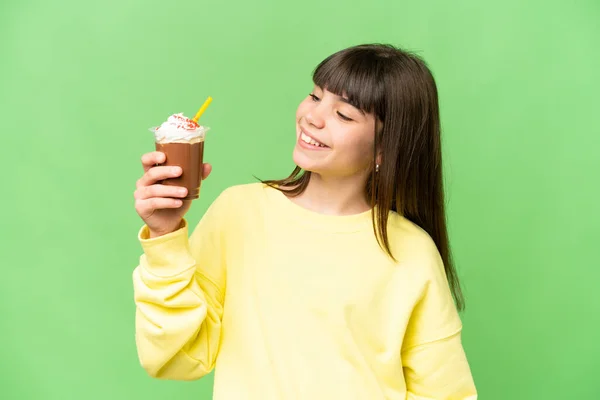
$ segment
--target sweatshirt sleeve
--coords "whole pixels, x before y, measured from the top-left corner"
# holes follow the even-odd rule
[[[477,394],[468,362],[461,341],[462,325],[448,285],[441,257],[435,248],[428,253],[432,255],[426,263],[424,288],[420,299],[413,310],[405,337],[402,352],[403,367],[408,394],[406,400],[477,400]]]
[[[201,378],[213,369],[219,348],[226,278],[226,260],[225,255],[227,243],[225,229],[228,213],[223,193],[209,208],[188,240],[188,222],[184,219],[179,230],[150,240],[147,226],[142,227],[138,235],[143,251],[139,264],[133,273],[134,298],[136,307],[136,345],[140,363],[150,376],[164,379],[191,380]]]

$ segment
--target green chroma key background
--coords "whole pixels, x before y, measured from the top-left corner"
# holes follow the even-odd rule
[[[131,273],[142,251],[135,237],[141,223],[132,204],[135,182],[141,175],[140,155],[154,149],[149,129],[177,111],[192,116],[209,94],[215,100],[201,121],[212,128],[207,137],[206,158],[215,168],[188,216],[194,225],[219,192],[230,185],[284,176],[292,169],[295,106],[311,91],[310,72],[322,58],[344,47],[366,42],[389,42],[417,52],[429,62],[438,82],[441,103],[449,224],[454,254],[466,292],[464,343],[482,400],[600,399],[599,291],[600,111],[600,3],[596,1],[406,1],[310,0],[295,2],[261,0],[252,2],[107,0],[98,2],[7,0],[0,2],[0,115],[2,123],[2,188],[0,308],[0,399],[209,399],[213,375],[197,382],[167,382],[150,379],[138,364],[135,348]]]

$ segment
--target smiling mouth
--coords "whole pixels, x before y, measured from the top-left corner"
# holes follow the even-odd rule
[[[303,132],[301,130],[300,139],[300,140],[310,145],[311,145],[318,147],[326,148],[329,147],[319,142],[307,135]]]

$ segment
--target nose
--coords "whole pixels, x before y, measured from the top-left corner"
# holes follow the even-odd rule
[[[307,123],[319,129],[323,128],[325,124],[325,119],[323,115],[323,111],[321,106],[320,108],[319,105],[315,105],[305,116],[305,120],[306,118]]]

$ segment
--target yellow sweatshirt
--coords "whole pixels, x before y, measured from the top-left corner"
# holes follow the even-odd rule
[[[146,225],[140,230],[139,237],[144,253],[133,275],[136,316],[136,343],[141,364],[151,376],[166,379],[190,380],[200,378],[216,367],[213,398],[217,400],[289,400],[379,400],[477,399],[476,391],[461,342],[461,323],[449,291],[441,258],[434,243],[425,231],[396,213],[391,213],[388,231],[395,262],[381,250],[374,236],[370,212],[349,216],[331,216],[315,213],[298,206],[278,191],[259,183],[236,186],[225,190],[209,208],[188,239],[188,224],[184,219],[181,229],[161,237],[149,239]]]

